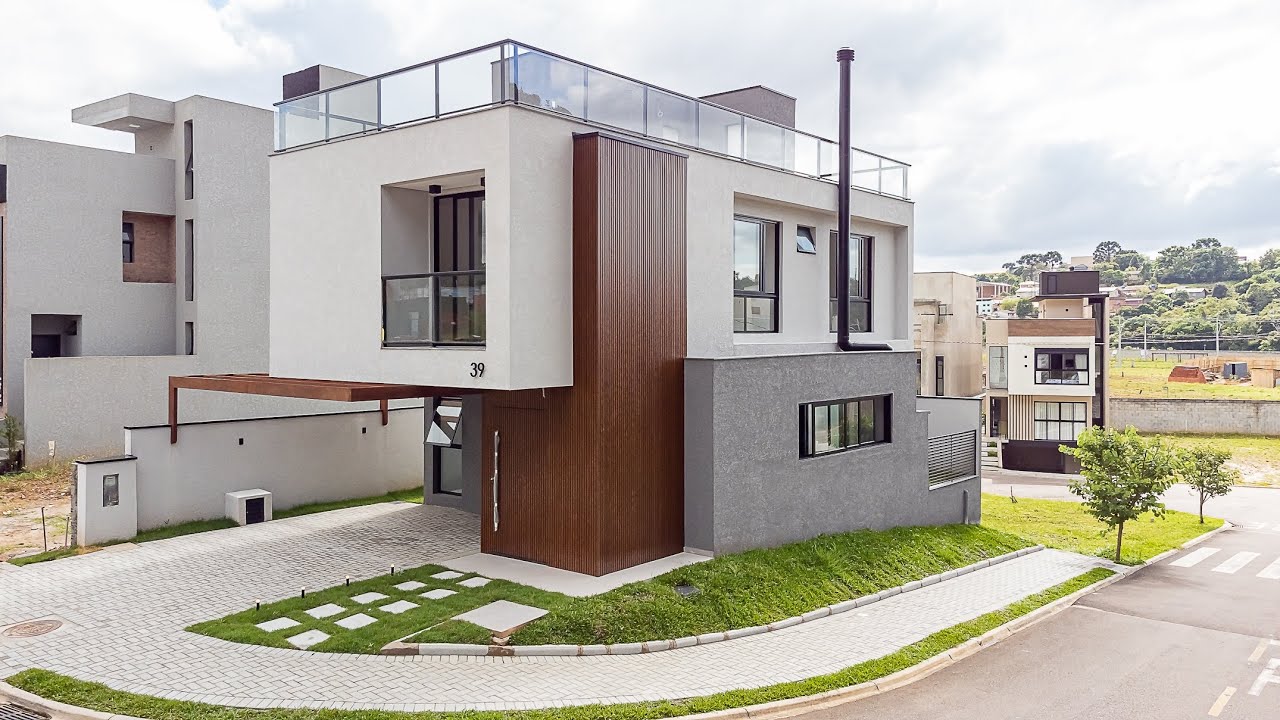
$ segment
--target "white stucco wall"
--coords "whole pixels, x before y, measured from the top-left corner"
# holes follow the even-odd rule
[[[423,416],[421,408],[391,410],[387,427],[382,425],[378,412],[369,412],[180,425],[178,442],[170,445],[167,425],[126,430],[126,452],[137,457],[138,530],[195,520],[223,517],[227,492],[257,488],[270,491],[275,512],[301,504],[380,495],[391,491],[420,487],[423,482]]]
[[[76,536],[75,541],[79,546],[93,545],[115,540],[128,540],[137,534],[136,462],[131,458],[118,458],[107,461],[76,464]],[[104,505],[104,478],[112,475],[116,476],[118,504],[109,506]]]
[[[1094,382],[1097,368],[1091,367],[1094,362],[1093,336],[1067,337],[1010,337],[1008,345],[1008,395],[1032,395],[1090,397],[1094,394]],[[1089,383],[1084,385],[1035,384],[1035,349],[1058,349],[1079,349],[1089,355],[1091,366],[1088,371]]]

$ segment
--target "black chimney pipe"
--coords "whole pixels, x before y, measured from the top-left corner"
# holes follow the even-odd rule
[[[891,346],[881,343],[852,343],[849,338],[849,272],[850,268],[849,247],[850,225],[851,161],[851,122],[850,111],[851,89],[851,66],[854,59],[854,51],[847,46],[837,51],[836,57],[840,70],[838,148],[837,225],[837,343],[840,351],[892,350]]]

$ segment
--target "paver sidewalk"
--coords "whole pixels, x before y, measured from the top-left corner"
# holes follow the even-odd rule
[[[406,710],[515,709],[563,705],[681,698],[792,681],[832,672],[886,654],[944,628],[1000,608],[1106,562],[1050,549],[1039,552],[845,613],[774,632],[714,644],[645,655],[578,657],[448,657],[329,654],[237,644],[185,632],[182,627],[250,606],[257,595],[266,601],[290,594],[303,585],[317,588],[385,572],[385,565],[419,565],[474,550],[478,532],[475,517],[441,508],[375,505],[145,544],[133,549],[28,566],[0,578],[0,625],[55,615],[73,624],[52,634],[24,640],[0,640],[0,676],[35,666],[123,690],[170,698],[251,707],[325,707]]]

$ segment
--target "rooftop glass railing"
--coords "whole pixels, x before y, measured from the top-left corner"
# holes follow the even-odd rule
[[[442,117],[489,106],[513,102],[651,138],[832,182],[837,176],[837,143],[712,103],[676,93],[509,40],[463,52],[278,103],[277,150],[285,150]],[[852,186],[892,197],[908,198],[908,164],[871,152],[851,147]]]

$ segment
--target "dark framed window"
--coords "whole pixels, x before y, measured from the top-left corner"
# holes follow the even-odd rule
[[[1089,385],[1089,349],[1036,349],[1035,354],[1035,384]]]
[[[920,351],[916,351],[915,360],[917,374],[916,381],[916,395],[918,396],[922,395],[922,360]]]
[[[184,297],[186,301],[194,301],[194,266],[195,262],[194,255],[194,221],[189,219],[184,222]]]
[[[432,446],[433,458],[433,493],[460,496],[462,492],[463,482],[462,459],[462,399],[455,397],[440,397],[433,400],[431,422],[428,428],[426,442]]]
[[[935,396],[940,397],[945,396],[944,367],[944,356],[935,356]]]
[[[185,199],[189,200],[194,198],[194,185],[193,122],[189,120],[184,123],[184,152],[185,172],[184,176],[185,192]]]
[[[135,227],[133,222],[122,222],[122,249],[123,263],[130,264],[134,263],[135,252]]]
[[[778,223],[770,221],[745,217],[734,217],[734,329],[736,333],[772,333],[778,331]]]
[[[1038,440],[1067,441],[1075,441],[1088,425],[1087,402],[1064,402],[1034,401],[1033,406],[1033,439]]]
[[[850,333],[871,332],[872,293],[872,252],[873,238],[866,236],[850,235],[848,239],[849,249],[849,300],[848,322]],[[840,281],[838,277],[838,244],[837,233],[832,231],[830,235],[829,306],[831,332],[838,331],[837,292]]]
[[[891,442],[891,395],[876,396],[800,404],[800,456],[813,457],[844,451],[863,446]]]
[[[186,322],[184,325],[184,351],[186,355],[195,355],[195,345],[194,322]]]
[[[796,247],[797,252],[808,254],[817,254],[815,229],[807,226],[797,226]]]
[[[102,507],[111,507],[119,505],[119,474],[110,474],[103,476],[102,486],[103,490]]]

